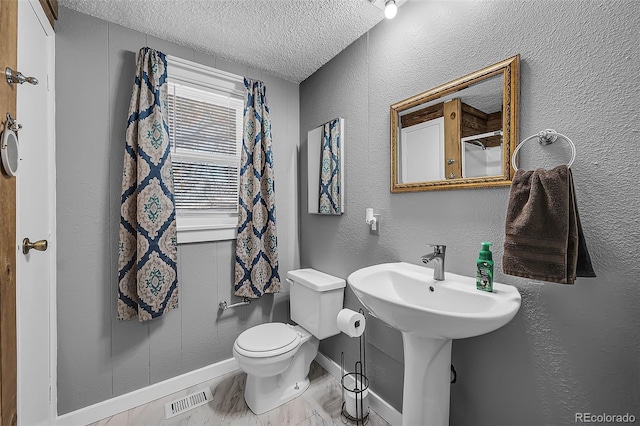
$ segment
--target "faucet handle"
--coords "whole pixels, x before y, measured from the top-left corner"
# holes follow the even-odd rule
[[[446,245],[434,244],[428,244],[429,247],[433,247],[435,255],[436,254],[444,254],[446,251]]]

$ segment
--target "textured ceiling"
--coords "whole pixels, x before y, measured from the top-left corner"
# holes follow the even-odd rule
[[[383,13],[367,0],[59,0],[62,6],[160,38],[235,62],[262,70],[271,75],[298,83],[305,79],[359,37],[384,18]]]

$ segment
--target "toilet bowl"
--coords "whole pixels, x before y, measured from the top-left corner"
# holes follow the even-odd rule
[[[319,340],[299,326],[293,326],[282,323],[268,323],[253,327],[240,335],[234,344],[233,354],[241,369],[247,373],[244,397],[248,407],[256,414],[261,414],[279,406],[301,395],[309,386],[308,374],[311,363],[317,354],[319,344]],[[259,333],[259,344],[255,339]]]
[[[317,354],[320,340],[340,333],[336,322],[337,314],[342,307],[345,280],[311,269],[303,269],[288,272],[287,277],[291,285],[290,300],[291,319],[299,324],[297,326],[281,323],[267,323],[255,326],[241,333],[236,340],[233,347],[233,355],[242,370],[247,373],[247,377],[244,395],[248,407],[256,414],[261,414],[271,410],[301,395],[309,386],[308,375],[311,363]]]

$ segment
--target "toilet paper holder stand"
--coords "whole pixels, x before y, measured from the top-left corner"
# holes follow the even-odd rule
[[[344,352],[341,353],[341,375],[342,397],[342,407],[341,412],[342,416],[358,425],[365,425],[369,419],[369,406],[365,401],[368,394],[369,381],[366,375],[366,343],[365,338],[366,330],[359,337],[359,357],[354,366],[354,371],[345,373],[345,369]],[[364,311],[359,308],[359,313],[364,315]],[[359,321],[356,321],[354,326],[359,327]]]

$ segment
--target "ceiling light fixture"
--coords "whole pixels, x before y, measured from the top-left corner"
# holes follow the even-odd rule
[[[392,19],[396,16],[397,12],[397,8],[396,1],[394,0],[387,0],[385,3],[384,13],[386,18],[388,19]]]

